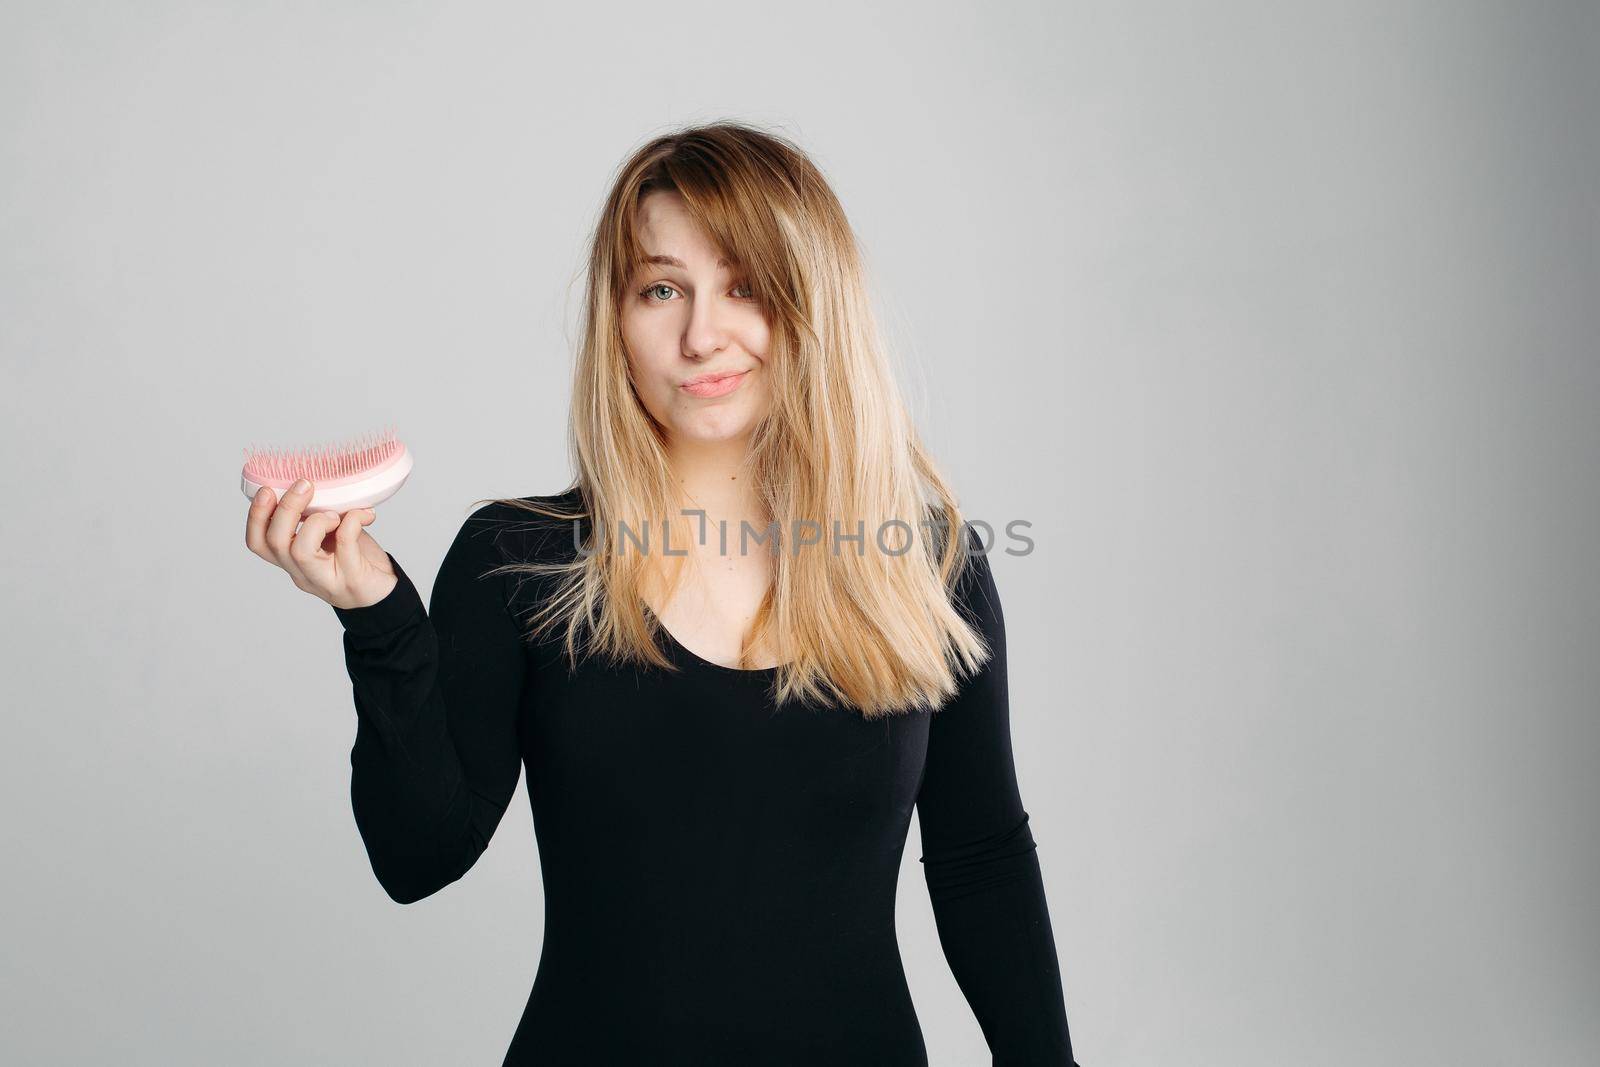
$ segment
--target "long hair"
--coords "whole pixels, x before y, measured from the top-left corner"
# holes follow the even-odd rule
[[[858,244],[840,203],[815,164],[790,140],[735,120],[677,128],[642,145],[618,169],[591,238],[581,339],[574,370],[568,435],[582,504],[569,512],[524,497],[493,502],[576,524],[589,542],[567,559],[511,564],[504,568],[559,578],[529,627],[530,638],[562,625],[569,662],[584,653],[675,670],[660,646],[659,622],[644,603],[645,554],[624,544],[623,525],[635,533],[670,521],[673,545],[687,544],[662,433],[635,393],[620,320],[633,275],[645,255],[636,230],[638,202],[651,190],[675,190],[718,252],[739,268],[770,326],[765,366],[773,403],[752,434],[747,470],[778,535],[773,577],[740,660],[762,644],[779,656],[772,699],[841,702],[869,718],[938,705],[956,692],[959,671],[974,671],[990,654],[983,638],[951,599],[969,551],[964,520],[953,493],[922,444],[900,392],[868,296]]]

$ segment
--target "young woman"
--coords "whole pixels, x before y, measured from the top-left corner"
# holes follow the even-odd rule
[[[1073,1064],[1049,909],[1011,755],[1003,615],[990,566],[901,404],[865,293],[860,257],[843,209],[814,165],[789,140],[731,121],[683,129],[645,144],[619,171],[594,235],[570,426],[577,477],[563,493],[491,501],[473,512],[444,557],[426,609],[403,568],[364,531],[373,511],[300,517],[311,487],[251,503],[247,544],[336,610],[359,721],[351,757],[353,811],[378,881],[396,902],[416,902],[461,877],[488,845],[525,767],[544,885],[545,935],[534,985],[505,1064],[927,1064],[896,941],[895,893],[911,812],[918,811],[926,878],[942,948],[999,1064]]]

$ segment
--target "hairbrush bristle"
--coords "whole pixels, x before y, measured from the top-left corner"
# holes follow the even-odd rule
[[[365,434],[344,445],[320,444],[307,447],[289,449],[251,446],[245,448],[244,476],[260,483],[291,481],[300,478],[321,482],[357,475],[380,465],[393,457],[402,447],[393,428],[389,426],[373,434]]]

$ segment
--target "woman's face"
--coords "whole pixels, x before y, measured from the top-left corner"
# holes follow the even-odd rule
[[[621,318],[623,337],[637,391],[647,411],[664,430],[669,443],[709,443],[746,438],[766,412],[770,397],[765,364],[769,335],[767,320],[742,279],[720,263],[715,248],[688,215],[681,197],[671,190],[648,193],[639,206],[639,235],[645,251],[657,261],[645,263],[631,280]],[[731,375],[718,382],[694,384],[707,376]]]

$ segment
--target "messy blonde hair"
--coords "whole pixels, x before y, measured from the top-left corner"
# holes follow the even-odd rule
[[[646,557],[619,544],[619,527],[679,522],[664,437],[634,391],[620,320],[635,270],[647,254],[638,238],[636,208],[649,191],[675,190],[713,245],[741,272],[769,323],[770,344],[764,361],[773,403],[753,432],[747,470],[780,535],[773,575],[739,664],[764,642],[780,659],[772,698],[844,702],[869,718],[937,705],[956,693],[959,670],[974,671],[990,654],[983,638],[950,595],[969,558],[965,524],[952,492],[922,444],[900,393],[868,298],[857,241],[834,192],[805,153],[785,137],[730,120],[681,128],[643,143],[618,170],[591,239],[581,340],[575,364],[569,430],[580,508],[565,511],[526,497],[493,502],[576,524],[589,540],[571,559],[509,564],[501,570],[555,575],[560,579],[530,622],[530,637],[562,624],[569,662],[586,652],[676,670],[658,643],[659,622],[644,602]],[[811,551],[788,550],[794,524],[822,532]],[[830,537],[866,533],[834,550]],[[672,544],[688,543],[676,528]]]

